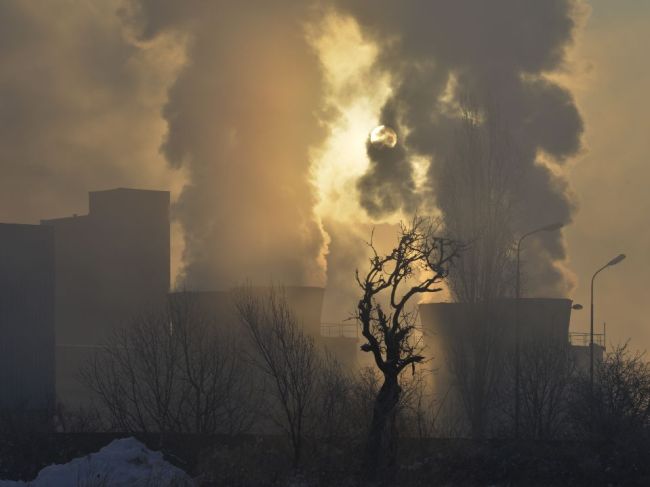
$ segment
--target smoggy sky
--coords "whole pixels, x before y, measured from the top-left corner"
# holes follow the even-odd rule
[[[354,267],[363,263],[364,241],[375,224],[380,242],[392,237],[395,223],[416,208],[437,214],[445,207],[445,191],[438,183],[455,125],[456,94],[470,92],[495,99],[520,145],[522,205],[514,229],[519,232],[557,220],[572,222],[562,233],[531,240],[524,255],[527,289],[534,295],[567,295],[586,306],[571,321],[575,330],[587,330],[590,273],[622,251],[629,259],[598,277],[596,323],[608,322],[608,339],[616,343],[631,337],[636,348],[650,348],[648,283],[650,268],[648,136],[650,69],[645,50],[650,40],[650,5],[644,0],[573,2],[569,0],[430,1],[374,2],[353,1],[251,0],[246,2],[186,0],[55,0],[44,2],[5,0],[0,9],[0,221],[27,222],[86,211],[87,191],[121,186],[171,190],[173,195],[173,271],[178,283],[205,289],[229,286],[251,277],[295,284],[328,285],[326,319],[344,319],[350,309]],[[385,156],[366,152],[365,137],[378,122],[394,124],[404,145]]]
[[[589,320],[589,283],[594,271],[619,253],[626,253],[628,259],[598,275],[596,282],[595,319],[598,328],[607,323],[608,342],[620,343],[630,338],[634,347],[650,349],[650,293],[648,283],[650,276],[650,194],[648,190],[650,179],[650,139],[648,135],[650,107],[650,62],[646,53],[650,40],[650,4],[642,0],[615,1],[591,0],[591,17],[579,39],[574,58],[573,79],[569,81],[586,125],[584,154],[571,165],[570,178],[579,206],[572,225],[566,230],[569,252],[569,265],[579,278],[577,287],[571,297],[586,307],[573,315],[572,323],[573,329],[587,331]]]

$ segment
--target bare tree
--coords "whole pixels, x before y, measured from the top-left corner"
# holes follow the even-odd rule
[[[353,401],[353,394],[355,383],[355,377],[349,372],[344,370],[341,365],[330,353],[326,352],[321,363],[317,383],[317,395],[318,399],[313,406],[313,415],[312,433],[319,441],[328,445],[334,444],[338,441],[355,436],[355,419],[351,413]]]
[[[396,420],[400,433],[406,436],[422,439],[434,436],[436,415],[440,407],[432,397],[426,375],[427,371],[418,370],[413,374],[402,374],[399,379],[399,385],[402,390],[397,407]],[[364,367],[357,373],[349,378],[350,393],[341,408],[347,408],[345,416],[349,425],[349,438],[367,438],[370,430],[372,417],[368,415],[366,411],[372,411],[381,387],[383,374],[377,369],[373,367]]]
[[[438,203],[442,211],[445,230],[449,237],[468,243],[466,251],[449,276],[449,285],[455,300],[468,305],[471,309],[466,316],[468,328],[454,334],[448,352],[472,436],[479,439],[485,435],[496,400],[495,386],[503,372],[503,350],[500,346],[506,323],[501,322],[495,310],[498,300],[513,295],[515,270],[513,248],[516,205],[516,185],[521,176],[518,161],[518,150],[496,104],[489,101],[482,106],[469,96],[461,102],[459,122],[449,152],[441,162]]]
[[[422,294],[440,291],[439,285],[448,275],[450,262],[459,254],[460,246],[451,240],[435,237],[431,221],[416,216],[410,225],[401,224],[396,247],[388,255],[380,255],[370,239],[369,246],[373,253],[368,271],[363,275],[357,270],[357,282],[363,293],[358,303],[357,318],[366,342],[360,349],[372,354],[376,366],[383,376],[383,383],[375,400],[366,451],[366,466],[368,475],[373,477],[392,472],[395,465],[397,440],[396,415],[402,390],[399,384],[399,377],[402,371],[424,360],[419,340],[415,338],[416,313],[408,307],[414,297]],[[386,305],[381,304],[380,299],[385,299]]]
[[[612,438],[628,435],[633,436],[647,431],[650,426],[650,364],[645,360],[644,353],[630,351],[627,343],[617,347],[605,357],[603,361],[597,364],[595,385],[592,392],[587,378],[578,381],[575,398],[572,409],[572,415],[582,433],[586,432],[599,439]]]
[[[567,435],[569,400],[576,373],[575,361],[572,355],[570,345],[565,336],[559,336],[546,330],[539,330],[530,334],[521,344],[520,372],[521,432],[523,436],[540,440],[556,439]],[[506,414],[511,417],[514,393],[514,381],[506,381],[500,392],[500,401]],[[514,356],[506,362],[505,377],[514,377]]]
[[[529,340],[524,343],[521,350],[520,389],[522,408],[522,423],[524,434],[535,439],[550,439],[559,437],[565,429],[568,403],[567,398],[575,370],[575,363],[571,355],[569,345],[566,339],[560,340],[556,337],[547,335],[538,337],[533,341]]]
[[[294,468],[299,465],[303,449],[307,417],[316,395],[316,383],[319,366],[319,359],[312,338],[304,334],[289,307],[286,298],[282,292],[272,288],[264,296],[256,295],[249,286],[240,290],[236,299],[236,306],[240,316],[248,331],[255,353],[251,354],[252,363],[266,375],[272,385],[271,390],[275,400],[271,405],[270,418],[287,433],[292,447]]]
[[[469,243],[468,247],[448,278],[450,288],[458,301],[468,303],[483,303],[513,294],[514,272],[513,246],[516,205],[515,188],[521,176],[518,166],[518,150],[496,105],[492,102],[483,108],[467,96],[461,105],[461,113],[450,150],[443,162],[439,185],[442,195],[439,204],[442,211],[445,230],[450,237]]]
[[[431,373],[420,370],[413,374],[401,377],[400,386],[403,390],[398,415],[398,423],[402,432],[411,437],[417,438],[421,440],[433,437],[436,430],[436,421],[439,408],[438,402],[431,393],[431,389],[428,383],[426,374]]]
[[[169,309],[171,333],[178,345],[180,354],[180,389],[185,397],[179,420],[183,431],[202,433],[221,433],[234,434],[246,431],[251,427],[256,414],[254,404],[257,400],[256,384],[252,372],[246,365],[242,357],[242,344],[235,341],[233,337],[233,330],[227,329],[220,322],[219,317],[207,315],[190,293],[183,292],[170,297]]]
[[[254,389],[244,367],[234,341],[218,330],[216,318],[206,316],[190,293],[180,293],[171,297],[165,311],[140,316],[127,326],[117,331],[86,365],[81,374],[83,382],[96,393],[114,428],[123,431],[135,431],[168,433],[187,432],[205,434],[224,433],[235,434],[249,429],[254,417]]]
[[[96,394],[100,403],[105,409],[113,429],[130,432],[141,431],[145,432],[156,431],[163,433],[175,431],[174,419],[179,408],[178,395],[173,394],[175,386],[179,380],[179,371],[177,364],[179,358],[178,347],[170,332],[168,315],[164,312],[159,314],[147,314],[134,319],[131,324],[116,331],[102,348],[98,350],[81,371],[82,382]]]
[[[92,433],[104,431],[106,427],[99,408],[92,404],[75,408],[67,408],[62,402],[57,402],[54,412],[54,430],[66,433]]]
[[[598,482],[610,485],[643,485],[650,474],[648,455],[650,448],[650,366],[643,353],[630,350],[627,343],[612,350],[602,361],[597,363],[594,386],[592,390],[588,374],[578,377],[571,398],[571,419],[578,438],[591,440],[583,443],[587,449],[587,453],[599,470]]]
[[[381,373],[374,367],[367,366],[361,368],[355,375],[353,381],[352,402],[354,406],[349,413],[353,418],[353,424],[355,427],[355,435],[366,441],[370,431],[372,419],[372,416],[367,413],[373,410],[374,405],[382,383]]]

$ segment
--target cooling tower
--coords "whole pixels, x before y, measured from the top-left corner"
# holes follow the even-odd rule
[[[513,388],[515,347],[515,317],[517,312],[520,337],[520,349],[522,354],[536,346],[553,347],[548,350],[569,350],[569,324],[572,301],[567,299],[524,298],[517,301],[513,299],[496,300],[488,304],[444,303],[421,304],[419,310],[427,356],[432,358],[432,386],[440,411],[440,420],[448,424],[455,424],[459,431],[467,432],[469,411],[468,395],[479,394],[484,407],[491,410],[485,434],[491,434],[508,422],[506,411],[511,407],[510,400],[503,404],[495,404],[499,400],[513,395],[507,391]]]
[[[319,287],[287,286],[281,288],[277,288],[276,292],[286,297],[287,303],[297,322],[307,334],[317,339],[320,335],[320,322],[324,293],[324,289]],[[197,304],[205,315],[216,322],[223,330],[232,330],[243,331],[241,322],[236,307],[236,290],[227,290],[225,291],[187,291],[170,294],[177,297],[186,293],[191,299],[196,299]],[[266,287],[254,287],[249,289],[253,296],[263,299],[268,295],[270,288]]]

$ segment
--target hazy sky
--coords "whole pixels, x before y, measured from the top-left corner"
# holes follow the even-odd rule
[[[594,271],[619,253],[627,253],[627,259],[617,266],[606,270],[596,278],[596,306],[595,321],[599,328],[605,320],[608,331],[608,340],[618,344],[631,337],[633,347],[650,349],[650,95],[648,91],[650,84],[650,2],[643,0],[592,0],[590,18],[580,38],[576,52],[575,80],[571,84],[586,125],[584,155],[578,158],[570,172],[570,178],[579,204],[574,223],[567,230],[570,265],[579,278],[573,298],[584,305],[585,309],[574,314],[572,324],[575,329],[587,330],[589,321],[589,282]]]
[[[498,0],[486,5],[482,0],[385,2],[370,11],[364,1],[249,0],[245,2],[189,0],[4,0],[0,10],[0,221],[27,222],[86,211],[86,191],[122,186],[172,190],[174,199],[173,270],[192,285],[206,288],[230,285],[258,271],[268,279],[294,279],[289,284],[330,284],[328,307],[334,309],[353,286],[352,270],[363,259],[363,241],[375,223],[381,239],[392,235],[392,226],[412,204],[409,191],[435,202],[435,167],[428,165],[447,135],[445,123],[414,123],[452,105],[443,103],[453,83],[509,92],[508,107],[529,150],[528,213],[530,219],[573,218],[563,241],[556,236],[528,249],[528,272],[552,282],[547,289],[571,289],[573,277],[556,286],[562,266],[574,273],[576,286],[569,296],[586,307],[572,319],[575,330],[587,330],[590,273],[622,251],[629,259],[598,276],[596,323],[607,321],[609,340],[616,343],[632,337],[634,347],[650,349],[650,292],[649,163],[650,65],[650,3],[645,0],[589,0],[590,15],[573,26],[570,0]],[[370,200],[361,204],[356,183],[369,170],[364,138],[379,121],[387,118],[393,105],[419,130],[408,131],[415,158],[389,167],[372,166]],[[557,172],[534,169],[534,149],[541,148],[557,157]],[[371,201],[377,188],[393,190],[397,199]],[[563,89],[539,79],[548,70],[560,71],[552,77]],[[368,201],[381,210],[368,217]],[[520,68],[533,82],[519,82]],[[503,66],[503,84],[493,83]],[[560,258],[559,269],[547,264]]]

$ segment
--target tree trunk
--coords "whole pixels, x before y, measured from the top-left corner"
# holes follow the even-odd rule
[[[476,440],[481,440],[485,438],[485,412],[482,403],[478,401],[477,406],[473,412],[471,422],[471,437]]]
[[[292,437],[293,455],[293,463],[292,465],[294,469],[297,469],[300,465],[302,453],[302,437],[300,433]]]
[[[398,383],[397,373],[384,374],[384,382],[375,401],[366,450],[366,460],[365,464],[367,479],[372,480],[382,479],[388,480],[392,479],[396,466],[397,440],[396,415],[401,389]]]

